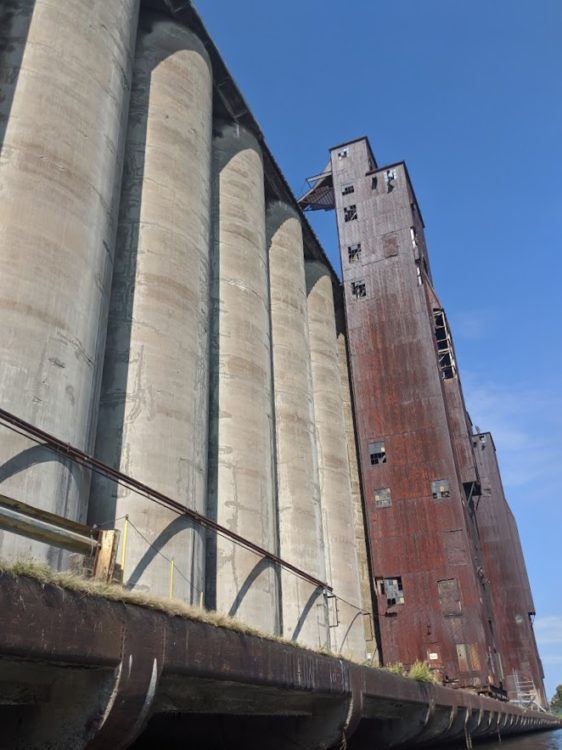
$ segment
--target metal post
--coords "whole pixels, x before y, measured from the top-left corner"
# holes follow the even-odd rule
[[[126,514],[123,530],[121,553],[120,565],[123,572],[124,571],[125,563],[125,559],[127,539],[128,528],[129,522],[129,518]]]

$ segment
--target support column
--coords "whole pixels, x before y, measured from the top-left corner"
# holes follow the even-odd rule
[[[365,642],[354,526],[352,496],[347,448],[342,388],[339,369],[333,289],[331,275],[324,264],[316,261],[306,263],[309,328],[316,427],[328,581],[333,587],[337,600],[331,600],[330,617],[332,628],[332,650],[363,661],[365,657]]]
[[[202,43],[189,30],[160,14],[142,13],[137,46],[115,272],[113,283],[96,453],[101,460],[197,511],[205,513],[207,465],[208,328],[211,140],[212,136],[212,77],[210,63]],[[124,563],[124,583],[129,586],[194,603],[201,601],[204,585],[204,531],[189,520],[131,491],[97,476],[92,491],[92,522],[116,518],[118,528],[123,528],[123,516],[130,518],[126,536],[122,535],[119,557]]]
[[[320,493],[316,448],[311,366],[308,327],[303,238],[300,220],[292,209],[280,202],[269,206],[267,214],[267,231],[269,251],[276,437],[277,493],[280,547],[280,556],[321,580],[325,580],[325,571]],[[324,592],[289,572],[282,571],[282,620],[283,636],[314,648],[328,646],[327,610]]]
[[[105,0],[23,0],[17,3],[3,3],[0,12],[0,348],[0,404],[5,409],[89,453],[93,450],[111,279],[123,146],[139,0],[112,2]],[[83,522],[86,516],[90,474],[0,426],[0,491],[31,505]],[[60,550],[5,532],[0,532],[0,558],[11,560],[28,557],[60,567],[67,557]]]
[[[273,552],[278,551],[274,491],[274,439],[268,266],[266,246],[263,162],[260,147],[251,133],[236,125],[221,126],[214,142],[214,176],[212,288],[213,324],[211,343],[211,382],[209,515],[228,528]],[[221,536],[211,536],[209,544],[208,605],[269,633],[278,632],[278,572],[269,561]]]

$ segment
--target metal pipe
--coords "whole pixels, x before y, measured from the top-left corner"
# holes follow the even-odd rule
[[[79,534],[43,521],[12,509],[0,506],[0,528],[24,536],[33,540],[38,541],[67,550],[87,555],[94,551],[98,547],[98,543],[95,539],[83,536]]]
[[[25,421],[5,410],[0,408],[0,423],[4,423],[25,433],[36,442],[44,444],[54,452],[113,479],[117,482],[134,490],[154,501],[173,509],[180,515],[185,515],[189,517],[195,522],[212,529],[253,551],[259,555],[274,562],[284,569],[289,570],[304,579],[330,592],[332,588],[328,584],[317,579],[265,549],[259,546],[167,496],[123,473],[114,469],[82,451]]]

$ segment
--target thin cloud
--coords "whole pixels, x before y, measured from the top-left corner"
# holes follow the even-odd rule
[[[553,616],[536,617],[534,624],[535,633],[538,643],[542,646],[546,646],[562,644],[562,616],[555,615]],[[547,658],[551,659],[551,657],[544,657]],[[560,658],[562,659],[562,654]]]
[[[553,497],[562,478],[562,397],[554,389],[546,388],[537,391],[536,386],[522,383],[507,386],[480,377],[472,372],[464,372],[463,377],[467,406],[474,423],[483,430],[492,432],[497,449],[505,485],[513,487],[532,485],[534,499]]]

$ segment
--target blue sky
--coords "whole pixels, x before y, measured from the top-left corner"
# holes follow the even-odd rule
[[[547,677],[548,695],[562,679],[562,496],[562,291],[562,1],[553,0],[357,0],[344,4],[330,0],[287,0],[279,4],[260,0],[195,0],[195,3],[262,128],[271,149],[296,193],[304,191],[304,178],[322,169],[330,146],[367,134],[380,164],[406,159],[424,217],[435,283],[452,325],[468,406],[475,424],[494,433],[507,494],[519,524],[537,609],[536,629]],[[334,265],[338,267],[334,216],[315,214],[312,221]]]

